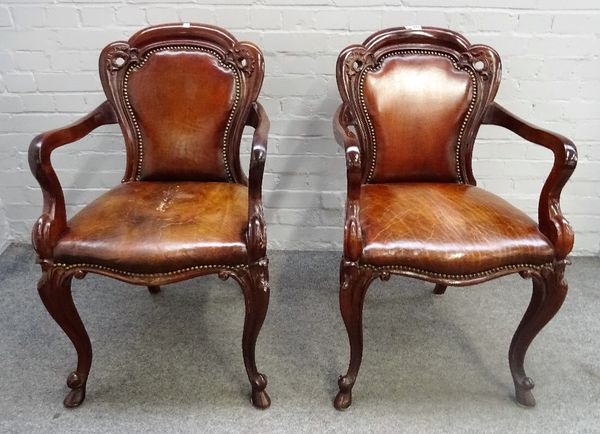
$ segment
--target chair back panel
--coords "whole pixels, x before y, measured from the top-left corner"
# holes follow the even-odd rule
[[[247,183],[239,162],[239,147],[241,136],[250,105],[257,99],[263,77],[263,63],[261,51],[252,44],[238,42],[227,32],[219,28],[203,25],[171,24],[147,28],[136,34],[127,42],[117,42],[105,47],[100,59],[100,69],[104,87],[109,99],[115,106],[125,138],[128,154],[128,165],[124,180],[162,180],[227,181]]]
[[[375,33],[361,45],[350,46],[341,53],[338,62],[338,82],[347,116],[357,130],[363,156],[363,178],[365,182],[460,182],[475,183],[471,169],[472,145],[484,111],[495,95],[500,77],[500,61],[495,51],[485,46],[472,46],[461,36],[448,30],[432,28],[415,29],[397,28]]]
[[[472,100],[474,88],[469,73],[454,67],[452,62],[445,56],[401,54],[383,60],[380,68],[365,76],[363,92],[366,109],[376,138],[377,162],[373,178],[381,182],[393,181],[399,176],[414,181],[457,181],[459,170],[456,163],[455,153],[459,132]]]
[[[144,151],[139,174],[141,180],[182,178],[187,179],[210,178],[219,179],[225,176],[223,145],[224,133],[235,102],[237,78],[231,70],[220,65],[217,57],[213,54],[200,51],[170,49],[153,53],[141,66],[131,69],[124,91],[129,101],[130,115],[135,119],[140,130]]]

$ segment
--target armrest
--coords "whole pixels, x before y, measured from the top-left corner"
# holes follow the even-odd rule
[[[358,140],[356,136],[348,127],[350,125],[346,109],[343,105],[340,105],[336,111],[334,115],[333,122],[333,126],[334,136],[337,142],[341,147],[345,149],[349,146],[359,146]]]
[[[270,122],[264,109],[260,103],[256,102],[251,108],[246,124],[255,128],[252,143],[248,181],[248,229],[247,238],[250,261],[256,261],[266,256],[266,245],[267,243],[262,201],[262,183],[267,151],[268,134],[270,126]]]
[[[28,158],[31,171],[41,187],[43,195],[43,213],[34,225],[32,233],[32,241],[35,249],[41,259],[51,258],[54,246],[63,232],[67,228],[64,195],[59,180],[51,163],[51,154],[53,150],[69,143],[79,140],[101,125],[111,124],[117,122],[116,114],[109,102],[105,101],[89,114],[68,126],[43,133],[35,137],[29,146]]]
[[[345,150],[345,154],[347,173],[347,191],[346,212],[344,230],[344,256],[346,260],[354,261],[358,260],[362,251],[362,233],[359,216],[360,208],[360,197],[362,181],[362,168],[361,153],[357,137],[353,132],[348,129],[348,121],[344,107],[340,106],[337,110],[334,116],[333,125],[334,135],[337,141]]]
[[[577,162],[577,150],[574,144],[568,139],[558,134],[541,129],[517,117],[496,103],[492,103],[487,110],[484,116],[483,123],[505,127],[526,140],[549,149],[554,153],[554,163],[552,169],[545,182],[540,195],[538,210],[539,227],[541,232],[551,241],[555,248],[557,259],[564,259],[572,249],[574,240],[574,234],[568,222],[562,214],[560,207],[560,196],[562,189],[575,169]]]

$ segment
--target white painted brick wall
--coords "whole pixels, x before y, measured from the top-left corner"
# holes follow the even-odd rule
[[[577,231],[575,254],[600,254],[600,84],[600,3],[596,0],[380,0],[227,0],[223,1],[121,0],[31,0],[27,1],[5,0],[0,5],[0,197],[10,229],[9,238],[21,242],[29,240],[30,227],[41,212],[41,193],[27,166],[27,146],[36,133],[66,124],[95,107],[104,99],[97,73],[97,60],[100,50],[111,41],[125,39],[143,26],[168,21],[206,22],[226,27],[240,39],[252,40],[263,48],[266,56],[266,78],[261,99],[271,117],[272,127],[265,179],[265,202],[271,248],[293,249],[340,249],[345,178],[344,160],[331,134],[331,117],[339,101],[335,80],[335,60],[340,50],[382,28],[410,24],[433,25],[456,29],[475,43],[488,43],[498,50],[503,60],[504,78],[497,100],[524,118],[573,138],[580,151],[580,164],[563,194],[563,209]],[[551,154],[496,127],[483,127],[475,149],[475,171],[481,185],[511,201],[535,217],[539,191],[551,164]],[[121,180],[124,165],[123,145],[116,126],[103,127],[87,139],[59,150],[53,158],[64,186],[70,214]]]
[[[10,231],[7,219],[6,218],[5,210],[1,197],[0,200],[0,253],[2,253],[10,243]]]

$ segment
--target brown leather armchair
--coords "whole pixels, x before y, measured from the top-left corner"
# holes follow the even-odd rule
[[[77,351],[77,368],[68,376],[67,383],[71,390],[63,401],[66,407],[79,406],[84,399],[92,358],[91,343],[71,297],[71,278],[82,278],[88,273],[96,273],[133,284],[147,286],[152,293],[158,292],[161,285],[214,273],[223,279],[233,277],[243,289],[246,309],[242,342],[243,358],[252,388],[252,403],[259,408],[267,408],[271,403],[266,391],[267,378],[258,372],[255,362],[255,343],[267,311],[269,293],[265,222],[263,215],[261,189],[267,146],[269,123],[266,113],[257,100],[264,76],[264,66],[262,52],[252,43],[239,42],[229,33],[217,27],[195,24],[169,24],[142,29],[126,42],[113,42],[102,51],[99,62],[101,81],[108,100],[88,115],[70,126],[41,134],[34,139],[29,150],[30,167],[43,192],[43,213],[33,228],[33,242],[43,273],[38,285],[39,294],[48,311],[69,337]],[[63,191],[49,158],[54,149],[82,138],[100,125],[119,123],[124,137],[127,155],[126,170],[122,184],[102,195],[67,221]],[[248,179],[241,168],[238,154],[244,125],[255,127]]]
[[[340,308],[350,341],[350,363],[346,375],[339,378],[339,391],[334,402],[336,409],[346,409],[351,403],[351,393],[362,359],[362,308],[367,287],[376,277],[386,281],[394,274],[413,277],[435,283],[435,294],[443,294],[447,285],[467,286],[514,273],[533,280],[533,296],[510,345],[509,362],[518,402],[527,406],[536,405],[532,394],[533,382],[524,372],[525,353],[535,336],[560,308],[567,291],[564,273],[566,257],[573,247],[573,233],[559,206],[560,193],[576,166],[577,152],[571,140],[526,123],[493,102],[500,80],[501,63],[498,55],[491,47],[470,44],[464,37],[447,29],[427,28],[393,28],[373,34],[361,45],[351,45],[342,51],[337,61],[337,82],[343,102],[334,117],[334,130],[337,140],[345,149],[347,169],[347,195],[343,255],[340,268]],[[538,223],[502,199],[477,187],[471,165],[473,144],[481,123],[502,126],[529,141],[547,148],[554,153],[554,164],[540,194]]]

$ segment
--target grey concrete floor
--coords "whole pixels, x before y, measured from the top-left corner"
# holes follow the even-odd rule
[[[91,275],[74,283],[75,299],[94,346],[94,360],[85,403],[73,411],[62,408],[66,376],[75,365],[75,354],[66,337],[43,308],[35,288],[40,272],[30,247],[14,245],[0,256],[0,327],[0,432],[409,432],[538,433],[600,432],[600,258],[576,258],[566,274],[571,290],[561,311],[534,341],[526,361],[527,372],[536,382],[537,407],[528,410],[515,404],[507,359],[508,344],[530,297],[531,282],[514,275],[469,288],[449,288],[444,297],[433,297],[431,284],[401,277],[372,284],[365,305],[365,348],[362,368],[354,390],[354,403],[347,412],[336,412],[331,405],[338,375],[347,369],[348,343],[337,305],[337,269],[340,252],[271,252],[271,307],[257,346],[257,360],[261,371],[268,375],[272,407],[266,411],[252,409],[240,348],[244,303],[236,283],[208,277],[168,286],[158,295],[151,296],[146,289]]]

